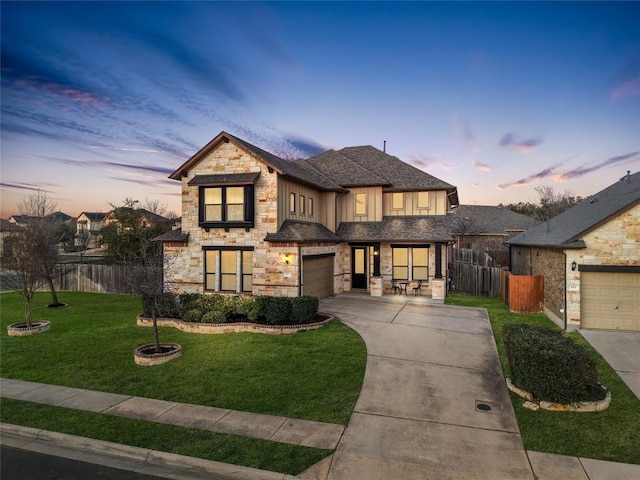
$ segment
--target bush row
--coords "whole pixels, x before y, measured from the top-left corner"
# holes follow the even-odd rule
[[[533,394],[536,399],[545,400],[556,403],[568,404],[583,401],[595,401],[605,398],[605,392],[598,383],[595,362],[582,347],[560,331],[542,327],[524,324],[508,324],[503,329],[504,342],[512,376],[512,383],[518,387]]]
[[[277,325],[296,324],[308,324],[316,321],[319,304],[317,297],[305,296],[300,297],[246,296],[207,294],[184,294],[177,296],[166,291],[160,298],[143,297],[143,315],[151,317],[153,305],[156,301],[156,313],[158,317],[169,318],[178,318],[188,322],[203,323],[224,323],[248,321],[258,323]]]

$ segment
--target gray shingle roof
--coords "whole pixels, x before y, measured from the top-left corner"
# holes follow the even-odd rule
[[[540,223],[532,218],[514,211],[502,206],[466,205],[460,205],[455,210],[454,215],[460,216],[462,219],[472,221],[474,231],[469,233],[498,234],[503,234],[509,231],[524,231]]]
[[[236,185],[251,183],[255,183],[258,179],[260,175],[260,172],[253,172],[252,173],[222,174],[196,175],[188,182],[188,185],[207,185],[238,184]]]
[[[108,213],[94,212],[83,212],[79,215],[85,215],[89,220],[94,221],[102,221],[107,214]]]
[[[277,233],[270,233],[266,236],[265,241],[272,242],[308,242],[312,241],[331,242],[339,242],[340,238],[324,226],[318,223],[289,220],[285,220]]]
[[[509,240],[507,244],[529,246],[542,246],[560,248],[584,248],[585,245],[581,237],[594,228],[610,219],[616,215],[640,202],[640,171],[632,175],[626,176],[607,188],[586,199],[581,203],[567,210],[553,218]]]
[[[385,216],[381,222],[342,222],[336,232],[342,241],[369,241],[392,242],[454,242],[453,223],[450,215],[435,215],[433,216]]]
[[[179,229],[175,229],[168,232],[153,238],[153,241],[174,242],[183,242],[187,240],[190,234],[181,232]]]
[[[304,164],[310,164],[320,171],[334,182],[344,187],[366,186],[379,185],[390,185],[391,182],[368,169],[361,166],[341,153],[334,150],[329,150],[305,160],[299,160],[295,163]]]

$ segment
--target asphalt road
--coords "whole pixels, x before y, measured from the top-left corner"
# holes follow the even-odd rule
[[[0,448],[0,479],[5,480],[85,480],[89,479],[98,480],[166,480],[166,478],[141,474],[135,472],[58,457],[19,449],[3,445]]]

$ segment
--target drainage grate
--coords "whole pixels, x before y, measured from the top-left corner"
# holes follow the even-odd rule
[[[477,400],[476,399],[475,404],[476,410],[482,412],[490,412],[494,407],[492,403],[492,402]]]

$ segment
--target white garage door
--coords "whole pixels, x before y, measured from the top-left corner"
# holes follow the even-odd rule
[[[587,272],[581,272],[581,328],[620,330],[640,331],[640,273]]]
[[[334,263],[334,256],[311,256],[303,258],[303,295],[315,296],[321,299],[333,295]]]

